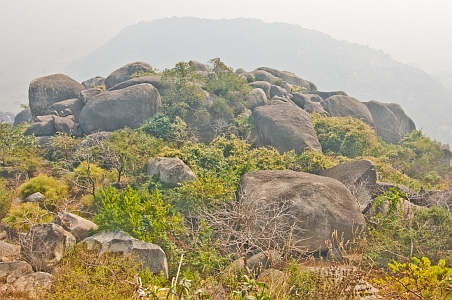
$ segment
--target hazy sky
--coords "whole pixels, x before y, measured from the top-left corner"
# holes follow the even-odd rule
[[[313,0],[307,1],[282,0],[278,1],[234,0],[164,0],[120,0],[0,0],[0,89],[9,90],[17,90],[15,83],[21,76],[30,76],[26,80],[51,73],[62,72],[67,63],[94,50],[118,33],[122,29],[137,22],[175,16],[190,16],[214,19],[244,17],[261,19],[267,22],[285,22],[320,31],[328,34],[335,38],[370,46],[391,54],[394,58],[403,62],[417,65],[428,71],[436,69],[452,69],[452,0]],[[12,74],[11,68],[22,70],[24,75]]]

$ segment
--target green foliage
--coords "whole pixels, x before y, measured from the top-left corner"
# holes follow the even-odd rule
[[[315,170],[321,170],[329,168],[334,166],[338,164],[337,159],[331,156],[326,155],[321,152],[309,150],[305,150],[299,157],[291,168],[297,171],[306,172],[310,173]]]
[[[420,131],[414,131],[408,135],[400,142],[398,146],[391,150],[388,154],[389,160],[394,167],[411,177],[419,180],[428,186],[434,186],[440,183],[441,175],[445,174],[451,170],[451,168],[446,166],[444,159],[444,154],[441,149],[442,145],[437,141],[433,140],[426,136]]]
[[[25,136],[23,135],[25,128],[24,126],[13,127],[11,124],[0,123],[0,167],[13,167],[22,172],[34,172],[40,164],[41,158],[39,157],[40,153],[35,137],[31,136]]]
[[[382,267],[386,266],[388,262],[394,259],[398,260],[403,259],[407,260],[414,256],[428,256],[436,262],[446,253],[452,240],[452,213],[440,207],[424,208],[412,208],[410,212],[402,209],[406,196],[403,192],[393,187],[385,194],[377,198],[374,204],[374,209],[384,207],[382,211],[378,212],[371,218],[371,222],[375,224],[373,228],[369,228],[366,247],[366,257],[374,263]]]
[[[111,174],[107,170],[103,169],[96,164],[92,163],[89,164],[87,161],[82,161],[74,170],[67,175],[67,177],[74,185],[83,189],[89,192],[93,193],[106,182],[111,181]]]
[[[419,259],[413,256],[412,262],[406,263],[401,263],[397,261],[388,264],[391,270],[394,275],[375,281],[381,288],[381,294],[386,297],[393,299],[423,299],[427,300],[434,299],[452,299],[452,269],[447,267],[444,260],[439,260],[438,265],[431,265],[430,260],[426,257]]]
[[[68,196],[68,186],[64,181],[41,174],[37,176],[28,180],[22,184],[19,188],[19,196],[23,199],[34,193],[39,192],[45,196],[47,203],[59,203]]]
[[[180,216],[176,214],[172,214],[170,205],[165,205],[161,199],[159,191],[156,189],[152,195],[144,191],[137,191],[128,186],[121,193],[112,187],[108,187],[99,192],[95,198],[95,202],[98,207],[98,213],[94,218],[94,222],[98,225],[100,230],[122,230],[136,238],[149,242],[157,243],[163,247],[168,243],[168,235],[178,234],[181,230],[182,226],[182,220]]]
[[[230,105],[234,104],[236,102],[243,102],[248,95],[251,90],[246,79],[234,73],[232,69],[224,64],[219,58],[214,58],[209,61],[213,66],[214,74],[210,75],[205,85],[206,90],[215,94],[225,99],[227,104]]]
[[[162,97],[162,103],[165,114],[172,118],[176,116],[184,117],[188,108],[195,108],[204,103],[206,97],[202,89],[202,85],[205,79],[197,72],[197,70],[193,63],[180,62],[172,69],[167,69],[163,71],[161,82],[165,87]]]
[[[268,286],[266,283],[250,278],[246,275],[243,276],[244,281],[240,282],[240,290],[233,291],[233,295],[235,296],[235,299],[256,300],[268,300],[272,299],[267,295]]]
[[[50,138],[50,146],[52,150],[50,155],[52,161],[64,160],[68,160],[72,159],[77,146],[79,145],[80,140],[77,139],[65,133],[58,132],[60,133]]]
[[[8,190],[7,185],[7,181],[2,178],[0,178],[0,219],[2,219],[5,217],[11,206],[11,202],[12,192]]]
[[[167,116],[163,114],[159,113],[152,117],[143,124],[142,129],[145,133],[149,134],[157,138],[161,138],[165,141],[181,143],[187,138],[186,128],[186,124],[181,118],[177,116],[172,120]]]
[[[13,207],[11,209],[6,216],[2,220],[2,222],[7,224],[13,229],[20,232],[27,232],[33,225],[50,222],[55,217],[48,211],[40,208],[37,203],[26,202]]]
[[[351,117],[329,117],[314,113],[312,115],[314,126],[318,139],[322,146],[323,151],[326,152],[330,151],[335,153],[337,155],[342,155],[351,158],[368,154],[371,154],[378,146],[378,139],[374,130],[362,121]]]

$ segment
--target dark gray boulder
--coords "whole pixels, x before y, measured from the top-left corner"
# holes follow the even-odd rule
[[[386,107],[393,112],[397,119],[398,120],[399,134],[403,137],[409,133],[417,129],[416,128],[415,123],[413,122],[411,118],[407,116],[402,108],[399,104],[393,103],[388,103],[387,102]]]
[[[253,89],[258,88],[262,89],[265,93],[266,97],[269,99],[271,98],[270,94],[270,90],[272,85],[268,82],[264,81],[257,81],[249,83],[249,87],[250,85]]]
[[[158,175],[161,182],[162,182],[171,187],[177,187],[182,183],[188,181],[197,179],[193,172],[183,161],[176,157],[157,157],[149,160],[147,164],[147,175],[150,176]]]
[[[299,107],[303,109],[306,102],[310,101],[310,97],[308,95],[300,93],[292,93],[292,101]]]
[[[27,109],[24,109],[15,116],[14,121],[14,126],[16,126],[24,123],[29,124],[32,122],[32,116],[31,111],[29,108],[25,108]]]
[[[79,137],[81,136],[79,129],[78,124],[74,122],[73,118],[69,117],[65,117],[53,116],[55,129],[58,132],[60,132]]]
[[[362,103],[358,100],[352,97],[339,95],[335,95],[328,98],[321,102],[322,107],[333,117],[347,117],[347,116],[362,120],[364,122],[372,127],[375,127],[375,124],[372,118],[372,116],[368,108]]]
[[[239,199],[257,211],[248,211],[247,214],[253,214],[252,222],[250,226],[251,234],[268,236],[272,235],[271,229],[276,228],[271,225],[272,219],[276,218],[278,229],[292,234],[291,240],[295,248],[300,252],[320,250],[325,253],[328,249],[326,241],[332,239],[332,233],[336,230],[339,236],[343,235],[345,242],[354,239],[353,232],[358,228],[365,226],[365,221],[355,199],[344,185],[335,179],[301,172],[287,171],[271,171],[266,170],[246,173],[241,179],[239,185]],[[275,215],[282,207],[284,212],[275,217]],[[302,227],[292,231],[294,225]],[[271,222],[269,226],[260,226]],[[262,229],[268,227],[268,232]],[[282,250],[285,245],[279,245]]]
[[[87,104],[90,100],[92,98],[104,92],[105,91],[99,88],[91,88],[85,90],[80,93],[80,100],[84,103],[82,104]]]
[[[321,146],[314,130],[312,120],[309,114],[295,105],[287,104],[282,105],[274,105],[262,106],[255,108],[251,116],[251,122],[255,125],[259,138],[258,144],[272,146],[282,153],[293,150],[297,153],[302,153],[306,148],[321,152]]]
[[[314,94],[319,96],[323,99],[326,99],[333,96],[337,95],[348,96],[345,92],[341,91],[324,92],[320,91],[312,90],[314,91],[309,91],[309,94]]]
[[[132,78],[136,74],[142,72],[149,72],[154,70],[151,65],[147,63],[143,62],[135,62],[126,65],[116,70],[108,76],[105,80],[105,86],[107,90],[111,88],[118,83],[126,81]]]
[[[157,245],[149,243],[136,239],[121,231],[117,232],[108,232],[102,231],[94,235],[83,240],[82,242],[86,244],[89,250],[96,250],[100,255],[104,253],[122,253],[125,255],[132,254],[138,261],[142,263],[142,267],[144,268],[148,267],[151,272],[155,274],[162,272],[167,279],[168,277],[168,268],[166,255],[162,249]]]
[[[27,202],[40,203],[44,202],[46,198],[43,194],[39,192],[35,192],[24,199],[23,202]]]
[[[273,85],[272,84],[270,91],[270,99],[271,99],[276,96],[280,97],[284,97],[288,99],[292,98],[291,97],[290,93],[289,93],[283,88],[279,86]]]
[[[82,84],[86,89],[97,88],[95,87],[105,86],[105,78],[100,76],[97,76],[82,82]]]
[[[399,126],[397,118],[392,111],[387,108],[385,104],[377,101],[371,101],[369,102],[362,102],[369,110],[375,123],[375,127],[377,135],[381,137],[386,143],[397,144],[402,138],[399,132]]]
[[[318,102],[307,101],[304,106],[303,108],[306,112],[311,113],[315,112],[321,114],[329,116],[329,113],[326,111],[324,109],[320,103]]]
[[[254,88],[250,93],[247,99],[249,109],[253,110],[254,109],[259,106],[261,106],[265,105],[267,101],[267,97],[264,91],[260,88]]]
[[[55,74],[35,79],[30,83],[29,90],[29,104],[33,117],[43,114],[49,106],[57,102],[69,99],[78,98],[81,91],[85,90],[84,86],[73,79],[63,74]]]
[[[31,123],[29,127],[25,130],[24,135],[44,136],[53,136],[56,132],[56,130],[54,124],[53,116],[50,115],[45,118],[38,118],[36,122]]]
[[[44,113],[45,115],[52,114],[62,117],[65,117],[69,115],[73,115],[74,116],[74,120],[75,122],[79,122],[79,116],[84,106],[84,104],[80,99],[76,98],[72,99],[70,99],[61,101],[53,104],[48,107]]]
[[[212,71],[211,67],[207,64],[201,63],[197,61],[193,60],[189,61],[190,64],[193,64],[198,71],[206,72],[210,72]]]
[[[276,77],[280,78],[281,80],[285,81],[290,84],[293,85],[299,86],[306,89],[306,91],[317,90],[317,89],[313,83],[303,79],[299,77],[293,73],[288,71],[281,71],[271,68],[265,67],[261,67],[256,70],[266,71]]]
[[[32,227],[27,234],[21,241],[21,258],[32,266],[35,271],[47,271],[54,267],[62,258],[66,249],[75,245],[76,241],[73,235],[66,231],[61,226],[51,223],[46,224],[39,224]]]
[[[29,274],[33,272],[32,267],[27,263],[23,261],[12,261],[10,262],[0,262],[0,282],[11,282],[15,279],[27,274]]]
[[[0,240],[0,261],[5,262],[9,262],[18,260],[20,257],[20,246],[18,245],[8,243]],[[0,282],[2,277],[1,273],[2,273],[1,266],[0,268]]]
[[[340,164],[328,169],[318,171],[314,172],[318,175],[333,178],[339,181],[347,187],[354,196],[359,204],[360,209],[364,210],[371,201],[377,181],[377,174],[375,165],[369,160],[357,160]]]
[[[150,75],[148,76],[144,76],[130,79],[126,81],[122,82],[119,83],[110,88],[109,91],[117,90],[125,88],[131,86],[143,83],[147,83],[151,84],[161,93],[163,90],[164,86],[160,83],[161,75]]]
[[[279,81],[277,77],[266,71],[257,69],[252,72],[248,73],[253,75],[255,80],[253,81],[264,81],[269,83],[272,85]],[[242,76],[244,75],[243,73]]]
[[[161,104],[160,94],[155,87],[148,83],[144,83],[125,88],[120,90],[106,92],[92,98],[92,100],[85,105],[80,115],[80,126],[85,134],[89,134],[98,131],[112,131],[128,127],[133,129],[138,127],[146,120],[154,115],[160,110]]]

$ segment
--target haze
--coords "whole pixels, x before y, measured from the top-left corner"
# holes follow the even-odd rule
[[[139,22],[175,16],[189,16],[213,19],[243,17],[261,19],[267,22],[285,22],[320,31],[338,39],[370,46],[376,49],[381,49],[399,61],[410,64],[429,72],[441,70],[452,73],[452,0],[409,1],[329,0],[305,1],[246,1],[228,0],[156,1],[132,0],[128,1],[104,0],[91,1],[81,0],[45,0],[41,1],[25,0],[0,0],[1,8],[0,15],[0,111],[19,111],[19,103],[27,103],[27,91],[29,82],[34,78],[64,71],[66,64],[95,50],[117,34],[121,29]],[[104,76],[109,74],[98,74]]]

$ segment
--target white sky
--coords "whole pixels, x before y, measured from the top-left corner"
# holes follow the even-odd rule
[[[32,79],[47,73],[61,72],[67,63],[96,49],[118,33],[122,29],[137,22],[176,16],[189,16],[213,19],[245,17],[261,19],[267,22],[285,22],[320,31],[338,39],[370,46],[388,53],[398,60],[406,63],[415,64],[427,71],[442,69],[452,70],[452,0],[297,0],[273,0],[269,1],[241,0],[93,0],[0,0],[0,89],[15,89],[14,80],[9,74],[10,68],[27,69],[25,74]]]

